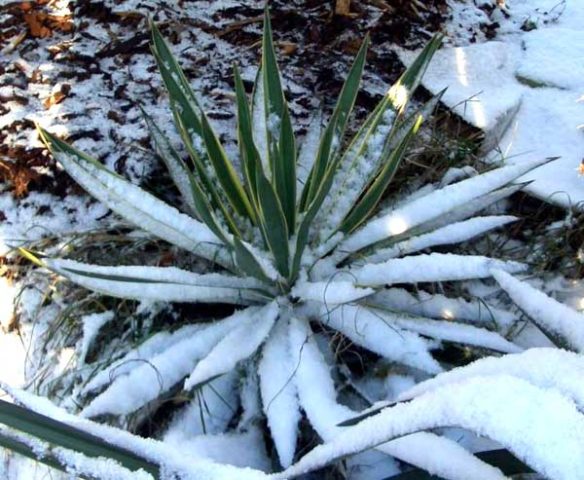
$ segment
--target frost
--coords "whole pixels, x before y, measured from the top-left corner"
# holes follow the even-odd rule
[[[281,120],[277,114],[271,113],[268,118],[266,126],[268,131],[273,139],[278,139],[280,135],[280,130]]]

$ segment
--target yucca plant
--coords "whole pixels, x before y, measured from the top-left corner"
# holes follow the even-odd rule
[[[40,127],[40,135],[56,159],[80,185],[122,217],[143,230],[205,260],[209,267],[197,272],[170,267],[138,266],[100,266],[24,253],[39,264],[84,287],[114,297],[154,301],[234,304],[237,312],[217,321],[187,325],[171,333],[162,331],[90,380],[80,391],[93,397],[81,412],[81,416],[128,415],[148,405],[181,383],[187,397],[239,371],[247,377],[240,388],[246,416],[265,415],[280,465],[288,468],[295,460],[301,410],[322,440],[333,440],[339,431],[338,423],[356,414],[337,402],[335,386],[318,339],[340,334],[357,346],[421,376],[439,373],[445,368],[433,355],[443,341],[461,344],[480,351],[517,352],[521,350],[495,330],[507,326],[509,315],[493,307],[487,315],[483,304],[425,292],[423,285],[489,277],[493,268],[512,273],[525,270],[525,265],[479,256],[421,252],[434,247],[463,242],[515,220],[511,215],[474,215],[522,188],[513,181],[543,161],[507,166],[438,189],[432,188],[378,207],[417,130],[438,104],[439,95],[415,110],[409,102],[442,38],[434,37],[367,118],[352,139],[345,138],[367,54],[367,38],[358,53],[326,127],[322,127],[321,114],[315,115],[299,151],[278,70],[269,16],[265,14],[261,64],[249,102],[238,69],[234,66],[239,163],[229,159],[198,99],[156,26],[152,25],[152,50],[168,93],[174,120],[189,157],[183,158],[155,122],[144,112],[153,143],[183,198],[182,211],[162,201]],[[389,443],[376,447],[382,452],[415,465],[436,470],[436,461],[411,454],[411,448],[421,437],[410,436],[399,447]],[[423,438],[426,446],[454,446],[446,438],[429,434]],[[419,286],[417,296],[397,286]],[[187,410],[202,409],[195,397]],[[255,390],[259,391],[258,410],[253,409]],[[249,421],[239,421],[239,430],[249,427]]]

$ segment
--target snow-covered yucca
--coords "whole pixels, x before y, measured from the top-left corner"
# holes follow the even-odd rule
[[[423,252],[433,247],[460,243],[516,220],[513,216],[475,215],[522,187],[511,183],[539,163],[534,162],[502,167],[443,187],[423,190],[384,209],[377,208],[416,131],[437,105],[437,96],[413,113],[408,103],[441,40],[436,36],[388,92],[349,142],[345,135],[366,58],[367,39],[357,55],[326,128],[316,114],[298,152],[278,69],[269,18],[265,16],[262,60],[249,104],[238,69],[234,70],[241,172],[231,162],[183,73],[157,28],[152,25],[152,49],[169,95],[175,123],[190,158],[183,159],[153,120],[145,114],[152,140],[183,198],[182,212],[165,203],[43,129],[40,134],[57,160],[80,185],[118,214],[145,231],[217,266],[198,273],[170,267],[91,265],[63,259],[39,259],[44,266],[89,289],[116,297],[153,301],[234,304],[237,312],[217,321],[188,325],[172,332],[160,332],[92,378],[81,393],[95,395],[82,411],[81,416],[128,415],[154,402],[180,384],[188,396],[210,385],[222,395],[231,396],[240,374],[246,378],[239,384],[241,419],[234,421],[234,412],[204,439],[190,446],[226,455],[231,437],[223,434],[231,424],[234,433],[248,432],[247,442],[262,442],[261,435],[252,435],[256,419],[265,415],[279,464],[286,469],[294,463],[302,414],[325,442],[335,442],[342,422],[356,413],[339,402],[323,337],[340,334],[355,345],[423,377],[443,372],[444,367],[431,353],[444,341],[490,351],[514,353],[522,350],[491,328],[507,326],[509,316],[494,308],[485,316],[484,305],[425,292],[419,285],[417,296],[398,286],[487,278],[495,271],[513,273],[525,270],[522,264],[478,256]],[[346,450],[349,454],[374,445],[381,453],[442,474],[453,469],[447,458],[456,455],[464,467],[471,465],[487,479],[490,469],[447,438],[429,434],[410,435],[390,444],[367,440]],[[196,399],[173,421],[165,438],[178,446],[190,445],[185,424],[207,413]],[[340,457],[340,448],[288,472],[291,476]],[[431,456],[434,449],[449,452],[443,460]],[[440,426],[422,422],[419,429]]]

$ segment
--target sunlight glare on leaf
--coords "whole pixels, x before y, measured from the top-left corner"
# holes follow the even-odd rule
[[[392,217],[388,219],[387,226],[387,232],[391,235],[398,235],[407,231],[409,227],[407,222],[403,218],[399,217]]]

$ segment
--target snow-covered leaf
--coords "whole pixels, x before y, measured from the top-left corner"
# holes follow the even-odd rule
[[[401,328],[431,338],[485,348],[507,353],[513,353],[520,352],[522,349],[504,338],[497,333],[485,329],[443,320],[434,320],[421,317],[413,317],[397,313],[376,310],[377,312],[388,324],[397,328]]]
[[[368,296],[375,292],[370,288],[363,288],[355,287],[352,281],[332,281],[330,282],[298,282],[292,290],[291,295],[298,298],[302,301],[312,301],[321,302],[326,305],[335,305],[353,302],[357,300]]]
[[[530,317],[544,332],[579,352],[584,352],[584,316],[579,313],[549,297],[542,292],[527,284],[516,279],[504,271],[498,270],[493,270],[492,274],[499,284],[526,315]]]
[[[226,266],[231,266],[231,259],[221,242],[206,225],[182,213],[116,174],[108,170],[96,161],[45,131],[41,130],[42,135],[53,154],[73,178],[96,198],[106,205],[112,210],[132,223],[152,234],[199,256]]]
[[[135,368],[187,337],[191,336],[197,331],[204,327],[201,325],[188,325],[171,333],[167,331],[162,331],[157,333],[127,353],[121,358],[113,362],[105,368],[99,370],[82,389],[80,393],[85,394],[96,390],[111,382],[116,378],[126,374]]]
[[[172,345],[132,370],[128,375],[118,378],[102,393],[95,398],[82,411],[82,416],[91,417],[106,413],[122,415],[130,413],[145,405],[167,391],[192,371],[199,360],[207,355],[217,343],[243,322],[260,309],[257,307],[249,307],[221,321],[209,324],[200,330]]]
[[[243,305],[261,302],[265,297],[255,290],[264,286],[253,278],[244,278],[220,274],[198,274],[172,267],[120,266],[102,266],[86,264],[70,260],[49,259],[45,261],[47,267],[84,287],[110,296],[154,301],[220,303],[231,303]]]
[[[512,313],[489,304],[481,300],[472,300],[468,301],[461,298],[454,298],[439,294],[431,294],[420,290],[415,296],[404,289],[396,288],[382,290],[367,298],[365,304],[375,307],[426,317],[444,319],[470,323],[481,326],[496,325],[502,328],[508,328],[519,319]]]
[[[185,382],[184,389],[189,390],[210,379],[226,373],[234,368],[237,363],[255,353],[258,348],[269,334],[271,329],[279,314],[279,307],[274,301],[265,306],[255,309],[248,309],[241,313],[240,323],[219,341],[212,349],[197,365]]]
[[[192,174],[169,140],[151,117],[141,108],[142,113],[149,130],[156,151],[165,164],[172,179],[179,191],[188,209],[189,213],[193,214],[197,212],[192,186]]]
[[[468,365],[450,370],[424,382],[418,384],[400,395],[400,400],[407,400],[449,384],[461,382],[471,378],[505,374],[520,378],[544,389],[556,390],[566,397],[572,399],[581,409],[584,405],[584,385],[581,380],[584,375],[584,357],[575,353],[553,348],[534,348],[518,354],[511,354],[498,358],[492,357],[480,359]]]
[[[460,243],[470,240],[489,231],[500,227],[517,220],[517,217],[506,215],[494,216],[475,217],[468,220],[453,223],[428,233],[401,241],[391,247],[377,250],[372,254],[360,259],[360,262],[367,263],[377,263],[432,247]]]
[[[501,167],[486,173],[449,185],[410,202],[385,215],[370,221],[339,245],[339,249],[347,254],[354,252],[387,238],[401,234],[423,223],[441,216],[457,208],[462,207],[469,202],[504,186],[530,170],[549,161],[549,158],[523,162],[520,164]]]
[[[527,464],[546,477],[561,480],[572,480],[578,477],[584,469],[584,456],[581,449],[584,444],[584,416],[576,409],[575,405],[557,392],[541,389],[517,378],[502,375],[490,377],[480,377],[439,388],[420,396],[405,404],[399,404],[344,430],[335,438],[316,448],[282,474],[282,478],[298,475],[321,467],[347,455],[359,452],[397,437],[421,430],[450,426],[459,426],[489,437],[505,446]]]
[[[297,161],[297,200],[299,200],[303,189],[308,179],[311,170],[314,164],[318,151],[320,138],[322,131],[322,110],[318,110],[312,117],[309,122],[308,129],[299,150]]]
[[[388,321],[379,313],[374,310],[360,306],[344,305],[340,307],[329,309],[324,305],[320,312],[320,320],[323,324],[341,332],[355,343],[369,350],[390,360],[405,364],[431,373],[437,373],[442,371],[440,365],[434,360],[429,352],[431,344],[416,333],[406,330]]]
[[[351,269],[351,273],[355,276],[357,285],[366,286],[377,286],[404,283],[451,281],[490,277],[492,269],[501,269],[513,273],[521,272],[526,270],[526,265],[511,261],[504,261],[482,256],[447,254],[432,253],[434,254],[419,255],[396,259],[392,259],[380,264],[373,264]]]
[[[259,362],[258,370],[263,408],[278,455],[281,464],[285,469],[292,464],[296,448],[300,415],[299,406],[293,377],[295,368],[289,349],[288,334],[288,322],[282,317],[273,329],[262,351],[262,356]]]

